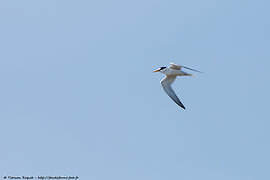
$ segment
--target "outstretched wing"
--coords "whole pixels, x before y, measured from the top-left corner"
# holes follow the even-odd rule
[[[203,72],[190,68],[185,66],[179,65],[176,64],[171,62],[169,68],[177,70],[181,70],[181,68],[183,68],[188,69],[193,71],[202,73]]]
[[[162,79],[160,83],[161,83],[164,90],[173,101],[177,104],[184,109],[185,109],[185,107],[179,99],[171,87],[171,85],[174,81],[176,78],[176,76],[166,76],[166,77]]]
[[[191,68],[184,66],[180,66],[182,67],[196,72],[202,73],[202,72]]]
[[[169,68],[177,70],[181,70],[181,66],[171,62]]]

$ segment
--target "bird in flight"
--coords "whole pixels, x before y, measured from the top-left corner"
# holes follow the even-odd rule
[[[166,75],[160,82],[164,90],[171,99],[178,105],[184,109],[185,109],[185,107],[179,99],[172,88],[171,89],[171,84],[173,83],[177,76],[192,76],[192,74],[187,73],[183,71],[182,72],[182,68],[188,69],[193,71],[203,73],[197,70],[193,69],[192,69],[188,67],[179,65],[172,63],[171,62],[169,67],[161,67],[153,71],[154,72],[160,72]]]

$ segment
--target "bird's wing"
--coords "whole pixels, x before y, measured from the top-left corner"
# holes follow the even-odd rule
[[[176,64],[171,62],[169,68],[177,70],[181,70],[181,68],[183,68],[188,69],[193,71],[202,73],[203,72],[190,68],[185,66],[179,65]]]
[[[202,73],[202,72],[191,68],[184,66],[180,66],[182,67],[193,71]]]
[[[181,102],[171,87],[171,85],[174,81],[176,78],[176,76],[166,76],[166,77],[162,79],[160,83],[162,84],[164,90],[173,101],[177,104],[184,109],[185,109],[185,107]]]
[[[182,66],[176,64],[171,62],[169,68],[177,70],[181,70],[181,68]]]

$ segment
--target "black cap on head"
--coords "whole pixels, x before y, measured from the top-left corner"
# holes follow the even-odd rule
[[[166,68],[167,67],[160,67],[160,70],[162,70]]]

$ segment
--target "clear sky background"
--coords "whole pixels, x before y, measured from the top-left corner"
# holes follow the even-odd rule
[[[78,176],[82,179],[97,180],[229,180],[263,180],[270,179],[269,169],[270,165],[269,99],[270,35],[270,2],[262,0],[218,0],[172,0],[168,1],[152,0],[126,1],[122,0],[76,1],[62,0],[30,1],[0,1],[0,81],[1,85],[0,92],[0,175],[57,176]],[[167,65],[170,61],[203,71],[203,74],[195,73],[195,77],[178,78],[172,86],[187,109],[182,111],[164,92],[159,82],[163,75],[159,73],[151,73],[156,68]]]

